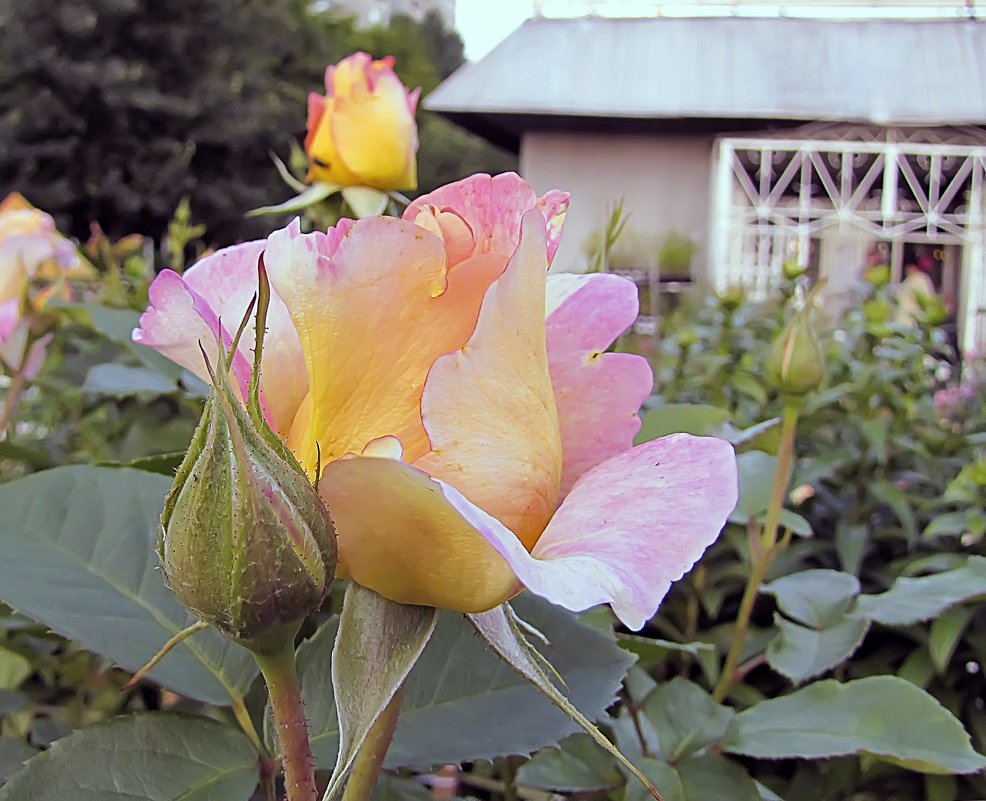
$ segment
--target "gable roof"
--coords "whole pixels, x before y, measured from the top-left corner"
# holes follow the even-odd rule
[[[675,121],[839,121],[910,125],[986,124],[986,20],[965,19],[911,21],[879,19],[851,20],[733,17],[618,19],[592,17],[572,19],[536,19],[526,22],[478,63],[464,65],[429,96],[424,105],[481,133],[490,126],[508,138],[529,127],[566,127],[576,120]]]

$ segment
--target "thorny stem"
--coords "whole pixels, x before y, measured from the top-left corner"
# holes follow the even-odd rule
[[[402,689],[398,689],[391,700],[371,727],[356,756],[342,796],[342,801],[367,801],[371,795],[384,759],[391,742],[400,712]]]
[[[759,539],[759,548],[751,549],[752,566],[739,607],[734,633],[724,666],[713,693],[714,700],[720,702],[724,700],[738,678],[738,668],[749,627],[752,612],[761,584],[774,559],[786,546],[789,540],[788,534],[779,544],[777,538],[780,514],[791,477],[797,421],[800,407],[795,403],[787,403],[784,408],[777,468],[774,477],[765,523]],[[755,544],[757,539],[751,538],[751,544]]]
[[[266,682],[280,747],[287,801],[317,801],[317,788],[312,754],[300,686],[296,668],[293,638],[287,638],[280,647],[270,652],[263,653],[257,652],[253,653]]]

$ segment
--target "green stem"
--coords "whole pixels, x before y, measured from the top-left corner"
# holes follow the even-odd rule
[[[761,539],[762,549],[766,553],[776,544],[780,513],[790,482],[795,451],[795,436],[800,408],[800,403],[787,403],[784,408],[782,417],[781,440],[778,453],[778,463],[774,478],[766,519]]]
[[[713,699],[717,702],[722,702],[733,685],[750,623],[751,613],[763,579],[773,555],[764,554],[754,562],[741,600],[732,641],[723,669],[713,693]]]
[[[721,703],[734,685],[755,602],[765,576],[778,553],[786,547],[788,538],[778,544],[777,537],[780,514],[790,481],[795,449],[795,435],[800,405],[788,402],[784,408],[777,469],[775,473],[765,523],[760,536],[760,549],[751,549],[752,566],[739,607],[733,636],[723,669],[713,693],[714,700]]]
[[[5,394],[3,404],[0,408],[0,441],[6,439],[9,427],[15,415],[22,393],[26,386],[26,379],[24,374],[33,341],[29,338],[24,347],[24,353],[20,363],[11,376],[11,382]]]
[[[518,761],[516,757],[508,756],[503,758],[501,768],[501,772],[503,780],[503,795],[504,801],[520,801],[518,795],[516,783],[517,777]]]
[[[257,652],[253,653],[266,682],[280,747],[287,801],[317,801],[317,789],[313,759],[296,665],[293,638],[285,638],[284,644],[274,650],[263,653]]]
[[[244,732],[254,745],[261,757],[265,758],[269,757],[267,750],[262,741],[253,723],[242,696],[236,696],[231,698],[231,707],[234,717]]]
[[[399,689],[371,727],[357,754],[342,796],[342,801],[367,801],[371,795],[384,759],[391,742],[400,712],[402,689]]]

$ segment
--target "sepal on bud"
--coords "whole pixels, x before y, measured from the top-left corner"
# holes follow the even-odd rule
[[[335,534],[327,510],[299,463],[263,421],[257,397],[257,381],[266,313],[266,278],[261,264],[261,301],[257,316],[257,347],[248,410],[237,400],[229,378],[227,360],[220,341],[221,361],[215,370],[206,358],[213,386],[199,425],[164,506],[159,552],[164,573],[177,598],[203,620],[255,650],[322,605],[334,575],[336,560]]]

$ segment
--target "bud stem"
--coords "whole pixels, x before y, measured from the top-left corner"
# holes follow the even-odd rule
[[[266,682],[280,747],[287,801],[317,801],[317,788],[312,754],[300,685],[297,673],[293,637],[289,637],[276,649],[262,653],[254,651],[254,656]]]

